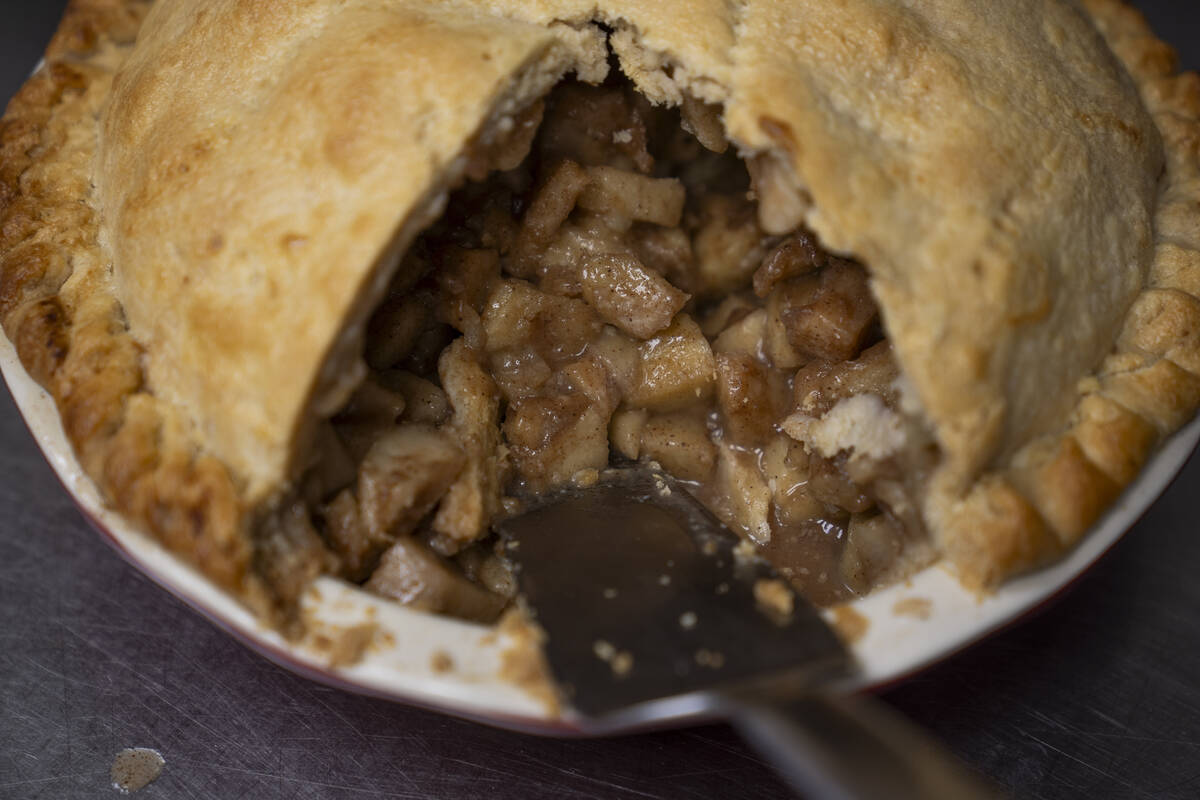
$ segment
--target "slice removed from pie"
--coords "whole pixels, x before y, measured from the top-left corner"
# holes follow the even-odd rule
[[[288,625],[297,596],[316,574],[332,573],[415,607],[488,621],[506,607],[513,585],[487,534],[491,523],[562,483],[586,483],[616,459],[653,461],[678,478],[817,603],[839,603],[944,557],[968,585],[985,589],[1068,550],[1136,475],[1154,448],[1200,406],[1200,86],[1122,3],[953,0],[917,10],[900,3],[659,2],[308,2],[86,0],[72,5],[41,69],[10,105],[0,133],[0,316],[30,373],[53,394],[80,460],[113,506],[266,615]]]

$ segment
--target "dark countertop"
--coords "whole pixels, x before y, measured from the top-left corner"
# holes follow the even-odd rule
[[[599,741],[560,741],[521,736],[327,688],[292,675],[250,652],[134,571],[89,528],[45,463],[6,394],[0,391],[0,798],[92,798],[109,796],[108,770],[116,753],[124,747],[153,746],[167,759],[165,773],[138,798],[578,798],[779,797],[787,794],[766,766],[724,725]],[[887,692],[884,698],[941,737],[952,750],[1022,798],[1194,798],[1200,796],[1200,540],[1196,498],[1200,491],[1200,458],[1196,458],[1136,528],[1071,592],[1041,614]],[[4,2],[0,35],[0,99],[10,96],[39,55],[63,4],[54,2]],[[1142,0],[1161,33],[1184,49],[1185,65],[1200,67],[1200,7],[1189,0]]]

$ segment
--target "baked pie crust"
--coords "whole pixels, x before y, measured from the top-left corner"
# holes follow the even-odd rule
[[[320,561],[289,561],[257,535],[282,495],[298,482],[323,420],[343,406],[363,374],[360,358],[367,321],[396,275],[402,252],[442,213],[448,192],[473,168],[466,154],[486,148],[570,71],[589,84],[604,79],[611,51],[638,91],[655,104],[709,103],[724,107],[724,133],[740,152],[770,165],[776,185],[825,248],[867,264],[889,340],[943,459],[919,498],[936,547],[967,585],[985,590],[1072,547],[1136,475],[1159,443],[1200,408],[1200,77],[1178,73],[1174,53],[1120,0],[996,3],[960,0],[919,11],[899,3],[769,3],[486,0],[480,2],[292,3],[78,0],[71,4],[39,70],[12,101],[0,126],[0,320],[30,374],[53,395],[79,460],[112,506],[265,615],[277,607],[279,582],[310,579]]]

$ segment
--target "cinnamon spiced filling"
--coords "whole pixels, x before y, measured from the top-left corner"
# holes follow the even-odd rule
[[[463,185],[450,196],[444,216],[421,236],[369,326],[365,357],[370,373],[347,406],[323,427],[300,498],[266,527],[279,581],[330,570],[373,591],[419,608],[482,620],[493,619],[513,596],[513,582],[488,535],[491,522],[557,485],[588,480],[615,460],[651,461],[689,485],[699,498],[817,604],[835,604],[907,575],[933,558],[914,498],[937,458],[936,448],[905,402],[904,387],[862,264],[826,251],[801,222],[807,204],[768,157],[739,158],[725,140],[718,109],[691,98],[679,109],[654,108],[623,81],[597,87],[567,83],[472,147]]]

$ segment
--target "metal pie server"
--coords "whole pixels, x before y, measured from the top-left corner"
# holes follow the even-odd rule
[[[496,524],[517,575],[522,603],[546,634],[544,653],[564,696],[585,731],[602,734],[689,718],[726,717],[807,798],[921,798],[993,798],[999,795],[903,718],[866,697],[841,696],[830,688],[854,669],[852,658],[812,605],[787,591],[767,563],[735,552],[737,539],[677,482],[662,473],[638,467],[607,470],[593,486],[554,493],[533,509]]]

